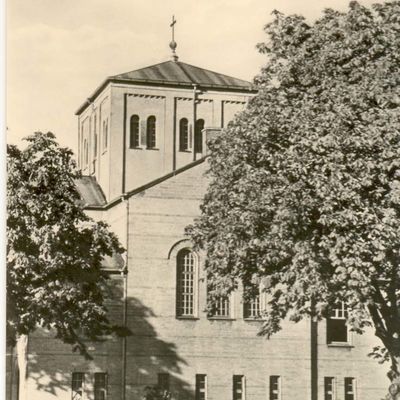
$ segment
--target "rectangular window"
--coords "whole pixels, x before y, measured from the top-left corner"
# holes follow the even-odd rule
[[[94,400],[106,400],[107,398],[107,374],[105,373],[95,373],[94,376]]]
[[[84,373],[78,372],[73,372],[72,375],[72,381],[71,385],[72,393],[72,400],[81,400],[83,399],[84,387],[84,380],[85,376]]]
[[[233,375],[233,400],[245,400],[245,380],[243,375]]]
[[[335,378],[333,377],[325,377],[324,380],[324,400],[334,400],[335,398]]]
[[[280,400],[281,396],[281,387],[280,376],[272,375],[274,376],[270,376],[270,380],[269,396],[269,400]]]
[[[207,376],[204,374],[197,374],[196,377],[195,397],[195,400],[206,400],[207,398]]]
[[[344,390],[345,400],[354,400],[356,399],[355,384],[355,379],[351,377],[346,377],[344,380]]]
[[[230,307],[230,301],[229,297],[222,297],[216,301],[212,312],[209,316],[213,317],[217,317],[226,318],[231,316]]]
[[[341,302],[339,306],[333,310],[331,314],[327,320],[327,344],[336,343],[348,343],[349,339],[348,334],[348,330],[346,322],[347,314],[347,310],[344,303],[345,302]]]
[[[158,376],[158,387],[164,391],[169,391],[170,385],[170,377],[168,373],[159,373]]]

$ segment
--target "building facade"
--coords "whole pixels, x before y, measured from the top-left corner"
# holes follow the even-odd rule
[[[206,310],[207,282],[204,270],[204,255],[194,252],[183,231],[200,213],[199,206],[207,187],[207,155],[206,141],[208,136],[223,128],[256,92],[250,83],[180,62],[176,57],[171,61],[107,78],[78,110],[79,130],[78,161],[84,176],[77,184],[87,213],[95,219],[107,221],[126,249],[125,260],[111,259],[104,261],[111,277],[108,307],[113,321],[127,326],[133,334],[125,339],[110,337],[107,341],[87,345],[94,359],[86,360],[72,352],[70,347],[53,338],[49,332],[38,331],[29,338],[26,386],[31,400],[140,400],[155,387],[173,400],[284,400],[288,399],[373,400],[383,398],[387,388],[386,368],[366,356],[376,343],[372,331],[360,336],[349,332],[345,324],[345,308],[337,309],[328,321],[316,322],[305,320],[296,324],[285,322],[282,331],[268,339],[258,336],[262,321],[259,316],[266,304],[262,293],[249,302],[243,302],[241,287],[227,299],[222,299],[211,316]],[[15,355],[9,355],[8,399],[18,399]]]

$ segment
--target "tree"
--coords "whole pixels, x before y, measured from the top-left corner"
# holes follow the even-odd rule
[[[52,133],[45,134],[38,132],[26,139],[30,145],[23,151],[14,146],[8,146],[7,163],[8,171],[7,186],[7,339],[9,344],[19,346],[19,368],[22,377],[26,366],[26,337],[38,327],[53,330],[56,336],[88,357],[85,340],[98,341],[102,336],[114,332],[121,334],[124,329],[110,324],[104,304],[103,290],[107,277],[102,268],[102,258],[123,251],[117,239],[104,222],[95,222],[85,214],[79,202],[79,195],[74,183],[80,176],[70,150],[58,146]]]
[[[275,11],[273,21],[264,27],[269,40],[258,45],[260,52],[267,55],[267,63],[255,80],[259,91],[246,108],[223,132],[210,142],[209,175],[210,185],[201,206],[202,214],[188,230],[197,248],[206,250],[206,268],[211,284],[210,300],[233,291],[241,280],[246,287],[255,287],[263,280],[269,300],[263,334],[270,335],[279,330],[283,318],[298,321],[306,316],[325,317],[342,301],[348,307],[348,323],[354,331],[361,333],[368,326],[373,325],[377,336],[384,345],[383,352],[391,361],[390,380],[400,383],[400,143],[400,2],[396,1],[365,7],[353,1],[345,13],[328,9],[311,25],[303,17],[295,15],[287,16]]]

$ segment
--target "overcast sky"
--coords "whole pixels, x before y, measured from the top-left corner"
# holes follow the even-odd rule
[[[75,150],[77,146],[77,118],[74,114],[77,109],[102,81],[105,77],[147,66],[170,59],[169,43],[171,39],[170,22],[173,13],[177,21],[175,38],[178,44],[177,51],[180,61],[250,81],[265,62],[265,56],[258,55],[255,45],[266,38],[262,28],[271,18],[271,12],[276,9],[286,14],[299,13],[311,20],[317,18],[325,7],[345,10],[349,0],[113,0],[7,0],[7,114],[8,142],[20,144],[21,138],[38,130],[54,132],[60,143]],[[366,5],[380,1],[365,0],[360,2]]]

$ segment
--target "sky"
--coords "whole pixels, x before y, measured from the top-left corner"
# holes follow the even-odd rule
[[[271,19],[271,12],[276,9],[286,14],[296,13],[303,15],[310,21],[319,17],[323,9],[328,7],[340,10],[347,10],[349,0],[113,0],[8,0],[6,8],[6,53],[6,108],[7,142],[22,145],[20,139],[36,131],[53,132],[62,146],[69,146],[75,153],[77,148],[77,119],[75,111],[106,77],[148,66],[170,59],[171,19],[174,14],[177,21],[175,35],[179,60],[190,64],[251,81],[267,60],[256,51],[256,44],[266,39],[263,28]],[[382,1],[362,0],[361,4],[368,5]]]

